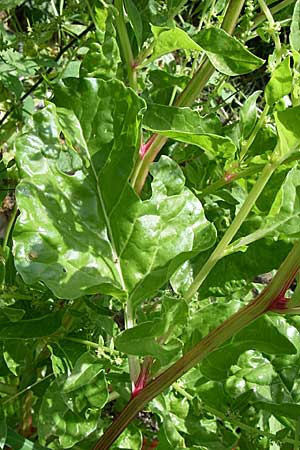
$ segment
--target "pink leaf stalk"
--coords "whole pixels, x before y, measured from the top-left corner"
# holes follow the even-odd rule
[[[155,135],[152,135],[145,144],[141,144],[141,146],[139,152],[141,159],[143,159],[143,158],[149,149],[155,138]]]

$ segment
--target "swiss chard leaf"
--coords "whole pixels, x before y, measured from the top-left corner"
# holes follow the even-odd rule
[[[140,140],[140,114],[144,104],[132,91],[119,82],[96,79],[71,80],[57,92],[57,102],[73,109],[74,113],[59,108],[57,116],[53,105],[34,115],[32,127],[17,142],[17,160],[24,179],[18,188],[18,202],[21,213],[15,231],[15,251],[17,268],[27,282],[32,283],[41,280],[59,297],[75,298],[85,293],[103,292],[122,298],[130,295],[133,301],[137,301],[154,292],[163,285],[178,266],[192,254],[205,250],[214,244],[215,228],[206,220],[201,203],[184,185],[184,177],[176,163],[165,156],[152,166],[152,197],[142,203],[128,183]]]
[[[99,408],[101,409],[107,401],[108,395],[107,385],[101,361],[88,353],[84,353],[76,363],[73,370],[69,376],[65,375],[60,376],[50,384],[44,396],[39,412],[39,419],[38,428],[41,441],[44,445],[49,437],[55,437],[58,441],[61,448],[68,448],[91,434],[97,428],[99,419]],[[82,420],[80,413],[84,413],[84,420]]]

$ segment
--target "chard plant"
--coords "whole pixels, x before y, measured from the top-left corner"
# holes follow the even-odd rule
[[[143,450],[203,449],[212,450],[300,449],[300,338],[299,331],[300,293],[299,280],[300,258],[300,127],[300,0],[265,1],[241,0],[192,2],[187,0],[43,1],[0,0],[4,22],[0,30],[1,176],[0,343],[0,449],[36,450],[57,449],[92,450],[122,449]]]

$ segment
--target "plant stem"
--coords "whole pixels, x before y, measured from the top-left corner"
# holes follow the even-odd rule
[[[133,393],[135,388],[135,384],[137,381],[139,376],[140,370],[140,365],[139,358],[136,356],[132,355],[128,355],[128,360],[130,376],[131,381],[132,385],[132,391]],[[135,326],[135,321],[133,307],[130,298],[127,301],[125,313],[125,329],[129,329]]]
[[[292,281],[292,277],[300,267],[300,241],[298,241],[293,248],[280,267],[270,284],[266,287],[262,293],[239,311],[234,314],[206,336],[188,352],[175,363],[147,385],[136,397],[132,398],[120,414],[95,445],[93,450],[108,450],[122,432],[133,419],[139,411],[143,409],[146,404],[166,389],[174,382],[202,360],[211,352],[219,347],[234,335],[265,313],[282,293],[283,289],[282,287],[287,285],[287,280]]]
[[[207,57],[205,57],[201,63],[199,68],[175,102],[175,106],[180,107],[187,106],[191,106],[198,97],[215,70]],[[167,143],[167,138],[156,134],[147,152],[142,160],[138,160],[135,168],[133,172],[133,177],[131,183],[137,193],[140,194],[148,174],[150,166],[163,146]],[[227,33],[232,34],[237,22],[241,10],[245,0],[230,0],[223,20],[222,27]]]
[[[252,166],[244,169],[239,172],[233,173],[231,177],[227,180],[224,176],[218,180],[213,183],[209,185],[201,191],[200,190],[199,194],[201,198],[205,197],[205,196],[213,193],[224,186],[228,185],[229,184],[238,179],[250,177],[248,176],[253,175],[261,171],[263,165],[255,165],[257,166]]]
[[[258,0],[259,5],[267,20],[269,24],[270,28],[270,35],[271,35],[275,45],[276,55],[276,65],[280,63],[281,57],[281,42],[279,36],[278,30],[276,30],[276,24],[272,15],[272,14],[264,0]]]
[[[137,91],[137,80],[135,66],[135,62],[132,51],[127,31],[125,22],[123,2],[122,0],[115,0],[115,4],[117,11],[118,9],[118,14],[116,18],[116,25],[119,37],[119,40],[123,55],[124,60],[127,67],[128,80],[130,87]]]
[[[271,14],[273,15],[290,5],[294,3],[294,0],[284,0],[280,3],[279,3],[270,9]],[[253,25],[251,28],[252,30],[256,28],[261,23],[265,20],[265,15],[263,14],[259,14],[258,16],[254,18]]]
[[[269,179],[279,164],[275,162],[272,164],[268,164],[265,166],[244,203],[228,229],[227,230],[219,243],[199,272],[190,287],[185,296],[186,300],[190,300],[197,291],[212,269],[219,260],[225,255],[226,249],[239,229],[251,210],[257,199],[261,193]]]

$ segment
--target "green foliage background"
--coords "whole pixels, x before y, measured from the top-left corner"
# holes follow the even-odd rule
[[[1,239],[0,258],[0,449],[92,449],[99,437],[128,402],[140,368],[145,369],[149,379],[156,377],[210,332],[261,292],[299,238],[300,220],[299,186],[300,110],[300,2],[294,0],[278,2],[246,0],[234,30],[226,30],[223,20],[232,19],[239,2],[174,0],[78,1],[2,0],[1,5],[0,46],[0,138],[2,158],[0,164],[1,201],[0,222]],[[155,397],[110,447],[116,449],[198,449],[217,450],[298,449],[300,445],[299,367],[300,345],[298,312],[300,287],[295,282],[288,294],[294,315],[268,313],[241,330],[161,394]],[[253,185],[262,188],[227,243],[227,235],[250,202]],[[210,264],[212,252],[222,247],[222,252]],[[8,198],[15,200],[15,206],[5,207]],[[203,75],[203,82],[196,83],[198,74]],[[264,183],[260,179],[271,166]]]

